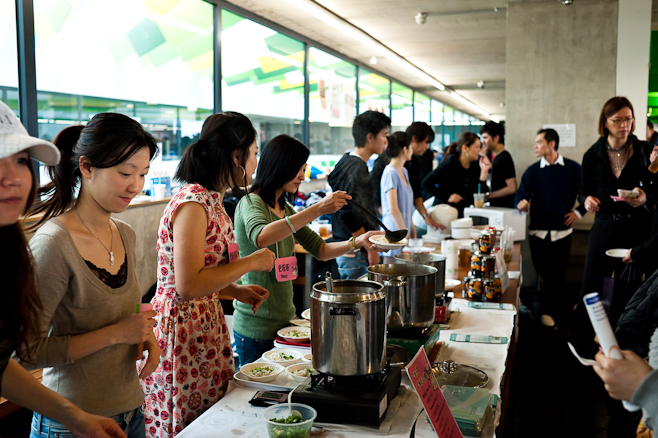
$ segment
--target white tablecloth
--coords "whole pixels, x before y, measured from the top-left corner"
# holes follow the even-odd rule
[[[478,344],[449,342],[451,333],[500,336],[512,337],[515,311],[489,310],[469,308],[465,300],[453,300],[451,306],[453,313],[450,330],[441,330],[440,339],[446,344],[440,355],[440,360],[451,359],[458,363],[471,364],[480,368],[488,374],[489,380],[487,387],[491,393],[500,396],[500,383],[505,367],[509,344]],[[255,407],[247,403],[257,391],[253,388],[241,387],[231,381],[228,394],[185,429],[178,436],[182,438],[211,438],[228,437],[237,438],[268,437],[266,427],[260,415],[264,408]],[[398,438],[408,438],[411,428],[422,409],[419,398],[408,385],[409,381],[404,372],[403,383],[396,398],[392,401],[385,419],[380,429],[368,428],[351,425],[327,425],[323,427],[314,427],[312,436],[331,438],[358,438],[376,435]],[[423,413],[416,423],[416,437],[422,438],[436,437]]]

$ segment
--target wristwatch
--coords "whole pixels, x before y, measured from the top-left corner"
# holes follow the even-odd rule
[[[357,251],[361,250],[361,247],[357,246],[355,242],[355,238],[353,235],[348,241],[348,247],[350,251]]]

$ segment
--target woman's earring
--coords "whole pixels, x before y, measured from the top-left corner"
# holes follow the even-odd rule
[[[242,166],[241,165],[239,166],[243,171],[243,180],[246,180],[246,169]]]

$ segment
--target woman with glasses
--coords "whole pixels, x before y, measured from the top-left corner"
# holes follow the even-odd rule
[[[639,140],[633,133],[635,128],[634,110],[630,101],[624,97],[615,97],[608,100],[602,108],[599,119],[598,131],[601,136],[597,141],[584,155],[582,165],[582,178],[579,201],[584,204],[587,211],[595,214],[595,221],[591,231],[582,284],[582,295],[603,291],[604,277],[610,277],[614,270],[619,277],[624,266],[620,259],[607,256],[605,251],[615,248],[631,248],[640,244],[648,238],[652,214],[656,201],[656,186],[653,174],[648,171],[651,148],[647,142]],[[630,289],[627,297],[623,293],[613,297],[609,316],[614,327],[632,292]],[[618,189],[633,191],[632,196],[619,197]]]

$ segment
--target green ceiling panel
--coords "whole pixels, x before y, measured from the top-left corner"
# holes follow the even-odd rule
[[[68,17],[72,7],[69,0],[36,0],[34,6],[35,9],[39,9],[46,17],[54,32],[57,33],[60,31],[61,27]]]
[[[165,42],[165,39],[159,27],[151,20],[146,18],[141,21],[132,29],[127,34],[129,39],[137,54],[141,57]]]
[[[226,30],[245,19],[225,9],[222,9],[221,14],[221,19],[222,31]]]
[[[169,45],[170,44],[166,43],[162,44],[149,52],[149,56],[153,63],[155,67],[160,66],[177,58],[178,54],[176,50]]]
[[[126,59],[130,55],[135,53],[134,49],[127,36],[122,36],[119,40],[115,41],[112,39],[106,41],[106,46],[107,45],[116,63],[119,63]]]
[[[213,7],[211,4],[204,1],[194,0],[182,0],[172,9],[166,15],[168,18],[172,18],[188,24],[196,26],[202,29],[210,31],[210,27],[214,25],[214,16]]]
[[[292,55],[304,50],[303,43],[298,41],[279,33],[278,33],[269,37],[264,40],[270,51],[281,55],[286,56]]]
[[[203,54],[213,50],[212,36],[208,37],[208,36],[195,35],[186,41],[174,47],[184,62],[186,62]]]

